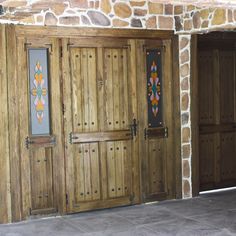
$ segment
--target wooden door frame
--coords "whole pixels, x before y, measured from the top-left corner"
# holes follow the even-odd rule
[[[175,170],[175,198],[182,198],[182,175],[181,142],[181,136],[180,121],[181,117],[180,112],[179,64],[175,62],[179,62],[179,55],[178,36],[174,35],[174,31],[162,30],[124,29],[111,29],[89,28],[75,28],[51,26],[24,26],[20,25],[12,26],[12,25],[5,27],[10,38],[10,32],[14,32],[13,36],[14,40],[18,37],[31,38],[37,38],[39,39],[44,37],[57,39],[57,47],[61,46],[62,39],[84,37],[82,38],[91,37],[122,38],[131,39],[148,39],[171,40],[172,44],[172,66],[173,94],[172,98],[173,106],[173,117],[175,117],[175,121],[173,125],[174,138],[173,151],[172,155],[175,160],[174,168]],[[59,192],[54,194],[59,194],[58,198],[59,206],[59,214],[66,214],[65,180],[65,172],[59,179],[64,183],[60,183]],[[65,167],[65,152],[61,148],[61,155],[63,159],[58,166],[64,173]],[[19,210],[13,218],[14,221],[20,220],[28,216],[21,216],[20,208]],[[14,52],[11,56],[12,49],[6,45],[9,52],[8,58],[14,58]],[[53,48],[60,58],[60,52],[59,48]],[[14,167],[14,163],[11,163],[11,173],[15,173]],[[65,135],[63,132],[60,136],[60,140],[65,140]],[[12,186],[17,183],[14,176],[11,176],[13,181]],[[65,123],[61,123],[61,116],[57,119],[63,127]],[[59,93],[57,99],[61,99],[61,106],[63,102]],[[13,205],[12,213],[15,214],[16,208],[15,210]],[[14,67],[12,73],[9,71],[7,72],[11,74],[15,73]],[[61,81],[61,74],[59,71],[58,75]],[[12,202],[14,203],[14,198],[12,198]],[[62,95],[62,88],[60,88],[61,93]],[[19,158],[15,158],[15,160],[19,160]],[[56,66],[59,70],[59,65]],[[63,106],[59,108],[62,110]],[[19,193],[13,193],[13,195]]]
[[[197,36],[196,34],[191,36],[191,70],[190,74],[191,82],[190,84],[191,104],[190,110],[191,114],[191,120],[192,142],[192,158],[191,162],[192,176],[192,196],[194,197],[199,195],[199,187],[200,183],[199,174],[199,124],[199,103],[198,94],[199,96],[198,89],[198,80],[197,49]]]

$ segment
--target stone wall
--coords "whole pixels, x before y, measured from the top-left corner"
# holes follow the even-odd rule
[[[0,0],[0,23],[15,23],[36,25],[86,27],[123,28],[157,29],[166,30],[174,30],[179,36],[179,40],[180,56],[179,60],[180,68],[180,85],[181,121],[182,159],[183,191],[183,198],[187,198],[192,196],[191,176],[191,136],[190,97],[190,41],[192,33],[205,32],[222,29],[234,29],[236,25],[236,9],[231,6],[217,7],[200,5],[202,6],[171,4],[166,4],[162,1],[154,0],[94,0],[52,0],[48,1],[44,0],[37,1],[33,0]]]

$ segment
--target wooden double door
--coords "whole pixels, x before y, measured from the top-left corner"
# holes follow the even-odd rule
[[[236,93],[235,70],[236,66],[235,39],[234,41],[235,34],[225,33],[213,33],[206,36],[200,36],[198,44],[198,67],[199,89],[199,149],[200,171],[200,191],[228,187],[236,186],[236,101],[235,103]]]
[[[17,192],[21,192],[21,196],[18,200],[22,210],[22,218],[32,214],[53,213],[53,212],[68,213],[133,204],[176,197],[176,177],[174,151],[174,120],[172,119],[174,82],[172,76],[172,40],[146,40],[85,37],[70,39],[23,37],[17,37],[15,48],[17,55],[17,73],[22,79],[17,81],[17,85],[21,90],[19,106],[19,135],[20,139],[19,148],[20,158],[17,164],[21,171]],[[31,130],[34,125],[33,117],[39,123],[48,116],[48,132],[36,134]],[[153,125],[149,118],[149,114],[161,114],[157,124]],[[42,108],[46,109],[47,105],[50,111],[42,113]],[[45,53],[45,57],[40,58],[40,52]],[[149,59],[149,54],[153,55],[154,59]],[[44,60],[47,64],[40,64]],[[32,64],[32,76],[30,70]]]
[[[91,39],[77,39],[63,40],[63,82],[65,142],[67,207],[67,212],[75,212],[99,208],[104,208],[163,199],[173,197],[174,191],[173,187],[174,181],[173,161],[171,157],[172,143],[172,119],[169,115],[172,109],[171,98],[172,87],[171,78],[171,45],[169,40],[165,45],[162,41],[134,40],[107,40],[102,38],[97,40]],[[164,94],[162,103],[164,104],[162,124],[152,129],[148,123],[147,86],[147,52],[158,49],[160,54],[160,61],[159,70],[163,71],[163,84],[161,84],[161,90]]]

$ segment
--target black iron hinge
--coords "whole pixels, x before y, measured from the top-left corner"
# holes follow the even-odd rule
[[[63,49],[61,45],[60,50],[60,56],[62,59],[63,55]]]
[[[130,126],[131,131],[133,139],[137,134],[137,124],[138,126],[137,121],[136,119],[133,119],[133,121],[131,125]]]

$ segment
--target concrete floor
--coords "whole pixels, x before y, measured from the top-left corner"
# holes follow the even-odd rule
[[[123,236],[130,235],[135,236],[150,235],[173,236],[171,235],[189,236],[193,235],[200,236],[208,235],[221,236],[236,235],[236,189],[231,191],[202,195],[196,198],[187,200],[176,200],[146,205],[123,207],[113,209],[90,212],[60,217],[55,217],[44,219],[36,219],[14,224],[0,225],[0,236],[32,236],[36,235],[45,236],[107,236],[105,235]]]

